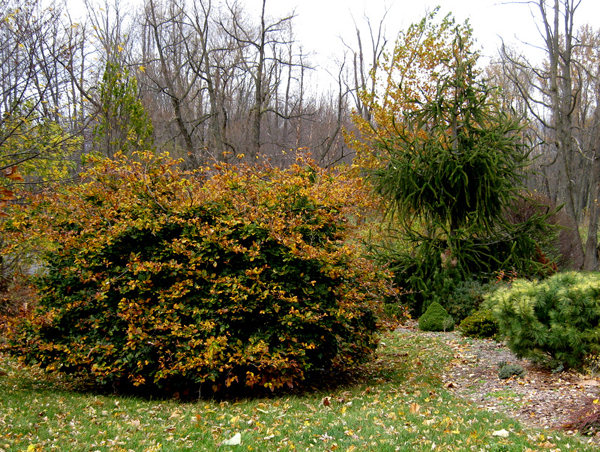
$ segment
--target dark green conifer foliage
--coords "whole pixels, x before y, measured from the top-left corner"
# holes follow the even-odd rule
[[[523,186],[522,177],[529,163],[530,147],[522,135],[521,121],[509,112],[502,110],[498,102],[499,92],[480,79],[475,68],[478,56],[469,50],[473,45],[470,33],[457,26],[453,42],[448,43],[454,48],[455,61],[446,63],[455,70],[452,75],[438,80],[437,96],[425,102],[415,101],[414,108],[407,109],[396,125],[397,135],[380,141],[382,165],[371,173],[371,180],[377,193],[383,198],[389,217],[396,222],[404,248],[379,250],[384,260],[391,262],[400,286],[408,290],[406,302],[417,315],[444,292],[448,278],[458,281],[504,269],[514,268],[521,274],[535,273],[536,269],[535,253],[537,245],[534,238],[549,227],[546,221],[547,215],[536,214],[523,223],[512,224],[506,220],[506,211],[514,202]],[[431,281],[444,282],[442,286]]]

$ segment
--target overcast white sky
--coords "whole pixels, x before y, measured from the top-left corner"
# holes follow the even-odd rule
[[[411,24],[422,19],[427,11],[432,11],[438,4],[441,8],[440,17],[451,12],[459,23],[469,19],[474,30],[474,34],[478,42],[482,46],[484,56],[495,57],[502,37],[506,43],[519,46],[531,56],[534,48],[528,47],[519,41],[540,45],[540,37],[527,0],[326,0],[267,0],[267,14],[273,18],[281,18],[295,11],[294,28],[297,42],[303,46],[305,53],[317,53],[314,62],[318,65],[331,68],[338,67],[331,63],[343,57],[344,47],[342,40],[355,47],[356,42],[355,23],[361,28],[363,39],[368,39],[365,17],[368,17],[372,25],[376,29],[385,11],[389,10],[386,21],[386,29],[388,38],[393,41],[399,31],[405,29]],[[600,30],[600,0],[582,0],[575,16],[577,26],[587,23]],[[248,12],[258,18],[263,0],[238,0]],[[83,13],[83,0],[67,0],[71,11],[79,10]],[[135,5],[140,4],[142,0],[116,0],[125,4],[131,5],[131,11],[135,11]],[[101,4],[106,0],[92,0],[92,3]],[[532,4],[533,11],[537,14],[536,6]],[[110,5],[114,0],[108,0]]]
[[[498,0],[327,0],[267,0],[267,11],[274,17],[281,17],[296,10],[295,29],[298,39],[307,51],[317,51],[320,55],[319,62],[324,65],[334,57],[340,57],[343,53],[343,45],[340,38],[351,44],[356,43],[354,21],[366,31],[364,17],[368,16],[373,26],[377,26],[385,10],[389,9],[386,23],[388,36],[393,39],[399,31],[422,18],[426,11],[431,11],[437,5],[441,6],[440,16],[452,12],[459,23],[469,19],[474,29],[475,36],[487,56],[494,56],[501,42],[499,35],[508,43],[518,44],[520,40],[540,45],[539,34],[537,30],[528,5],[524,4],[525,0],[506,2]],[[576,22],[580,25],[588,23],[596,29],[600,29],[600,0],[582,0],[575,16]],[[259,13],[263,0],[240,0],[251,11]]]

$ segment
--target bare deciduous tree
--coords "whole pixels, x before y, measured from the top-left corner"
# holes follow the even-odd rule
[[[502,53],[504,72],[512,82],[526,106],[536,130],[544,143],[546,166],[542,167],[548,178],[554,178],[548,186],[558,187],[557,200],[565,203],[566,213],[579,225],[584,219],[584,212],[588,211],[588,239],[585,250],[578,230],[574,231],[578,244],[572,257],[573,266],[588,269],[596,269],[598,265],[597,252],[597,204],[590,188],[597,185],[596,155],[595,146],[589,138],[594,136],[591,128],[595,122],[592,105],[597,104],[596,90],[589,88],[598,81],[597,62],[586,61],[586,53],[598,46],[584,36],[585,30],[576,31],[573,20],[581,0],[537,0],[528,2],[539,14],[539,26],[546,58],[542,65],[535,65],[504,47]]]
[[[36,159],[65,158],[62,152],[63,145],[78,131],[77,117],[72,113],[82,106],[71,89],[71,79],[66,67],[72,65],[79,43],[75,36],[75,30],[62,20],[62,8],[59,3],[45,8],[39,0],[24,4],[10,0],[0,0],[0,171],[9,170],[14,167]]]

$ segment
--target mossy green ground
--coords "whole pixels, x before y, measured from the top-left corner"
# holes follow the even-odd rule
[[[561,432],[535,431],[525,429],[516,421],[499,414],[486,412],[444,390],[440,376],[454,355],[441,334],[431,337],[399,330],[384,337],[375,360],[362,368],[357,382],[326,391],[321,390],[301,395],[219,402],[203,400],[187,403],[171,400],[155,400],[80,392],[70,389],[67,380],[47,376],[35,369],[20,367],[5,355],[0,360],[0,451],[112,451],[139,452],[189,450],[200,451],[412,451],[455,450],[525,451],[529,450],[590,451],[597,449]],[[224,446],[222,442],[233,438],[237,432],[241,435],[241,445]],[[493,434],[502,430],[509,432],[507,439]]]

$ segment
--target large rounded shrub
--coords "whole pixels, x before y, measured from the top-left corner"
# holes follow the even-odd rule
[[[483,303],[484,307],[492,310],[499,323],[500,334],[507,338],[509,348],[520,358],[524,357],[553,366],[581,367],[586,356],[600,354],[600,276],[596,273],[581,273],[569,272],[557,274],[543,281],[515,280],[510,288],[497,290]]]
[[[28,226],[43,234],[52,247],[46,254],[47,266],[38,283],[42,300],[31,319],[15,328],[9,344],[10,351],[47,369],[90,377],[98,384],[117,386],[133,384],[168,390],[197,390],[200,383],[221,390],[233,384],[274,389],[303,381],[312,370],[343,369],[367,358],[377,345],[376,311],[387,287],[387,275],[361,257],[348,239],[347,211],[359,205],[362,193],[355,180],[327,172],[301,159],[289,169],[220,166],[193,173],[182,173],[171,160],[144,155],[134,160],[100,161],[87,174],[84,182],[37,204],[37,215]]]

